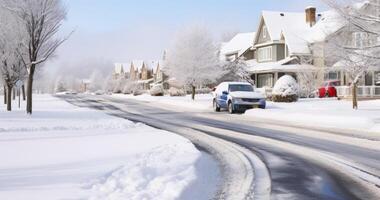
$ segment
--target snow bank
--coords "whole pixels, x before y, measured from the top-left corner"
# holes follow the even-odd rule
[[[200,154],[192,154],[192,146],[188,144],[187,149],[183,146],[173,145],[169,145],[156,148],[149,152],[141,155],[131,162],[114,172],[109,176],[105,178],[105,181],[93,185],[92,188],[93,194],[90,199],[94,200],[113,199],[128,199],[132,200],[149,199],[178,199],[180,196],[184,188],[191,182],[196,179],[194,162],[199,158]]]
[[[0,156],[2,160],[0,164],[0,199],[39,199],[166,199],[178,199],[188,191],[192,191],[195,186],[199,186],[198,182],[212,180],[208,186],[202,185],[206,189],[201,198],[206,199],[210,198],[215,190],[218,174],[217,164],[210,157],[198,151],[190,141],[177,135],[140,124],[136,124],[129,121],[109,116],[97,111],[76,107],[52,96],[35,95],[34,112],[33,116],[27,116],[23,110],[8,112],[4,112],[4,106],[0,104]]]

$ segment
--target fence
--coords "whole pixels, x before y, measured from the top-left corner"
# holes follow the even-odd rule
[[[358,86],[357,91],[357,93],[358,97],[373,98],[380,98],[380,86]],[[340,87],[336,87],[337,91],[337,96],[345,98],[346,97],[351,97],[352,95],[352,88],[349,86],[338,86]]]

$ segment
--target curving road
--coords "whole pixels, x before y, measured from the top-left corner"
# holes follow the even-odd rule
[[[218,113],[198,111],[184,112],[178,108],[168,107],[147,102],[125,99],[117,99],[107,96],[66,95],[60,97],[75,105],[101,110],[109,114],[134,121],[140,122],[176,133],[188,138],[198,147],[211,153],[219,160],[223,173],[223,181],[219,192],[215,195],[215,199],[334,199],[338,200],[355,199],[373,200],[380,199],[380,141],[375,138],[360,138],[317,130],[293,127],[282,124],[274,124],[251,120],[239,115],[229,115],[225,113]]]

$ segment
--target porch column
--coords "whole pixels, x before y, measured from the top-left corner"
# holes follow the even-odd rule
[[[340,77],[341,85],[345,85],[344,78],[345,75],[343,71],[340,71]]]
[[[255,79],[255,84],[257,88],[258,82],[258,74],[256,72],[254,75]]]
[[[372,73],[372,86],[375,86],[375,71],[370,72]]]
[[[274,81],[272,85],[274,86],[272,86],[273,88],[278,79],[278,72],[275,72],[274,75]]]

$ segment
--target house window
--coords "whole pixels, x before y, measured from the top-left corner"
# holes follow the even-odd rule
[[[366,45],[367,45],[368,38],[368,34],[364,32],[354,32],[353,35],[353,46],[357,48],[362,48]]]
[[[329,72],[325,74],[325,80],[340,80],[340,73],[338,72]]]
[[[272,46],[268,46],[270,47],[266,47],[258,49],[258,58],[259,62],[267,61],[271,61],[272,59]]]
[[[380,86],[380,71],[373,73],[375,74],[374,78],[375,80],[374,81],[376,86]]]
[[[270,87],[270,88],[273,87],[273,78],[274,80],[273,74],[258,74],[257,79],[258,79],[257,82],[257,88]]]
[[[365,75],[365,86],[369,86],[373,85],[373,77],[374,79],[372,72],[368,73]]]
[[[268,34],[267,29],[265,25],[263,25],[262,31],[262,35],[264,39],[266,39]]]

